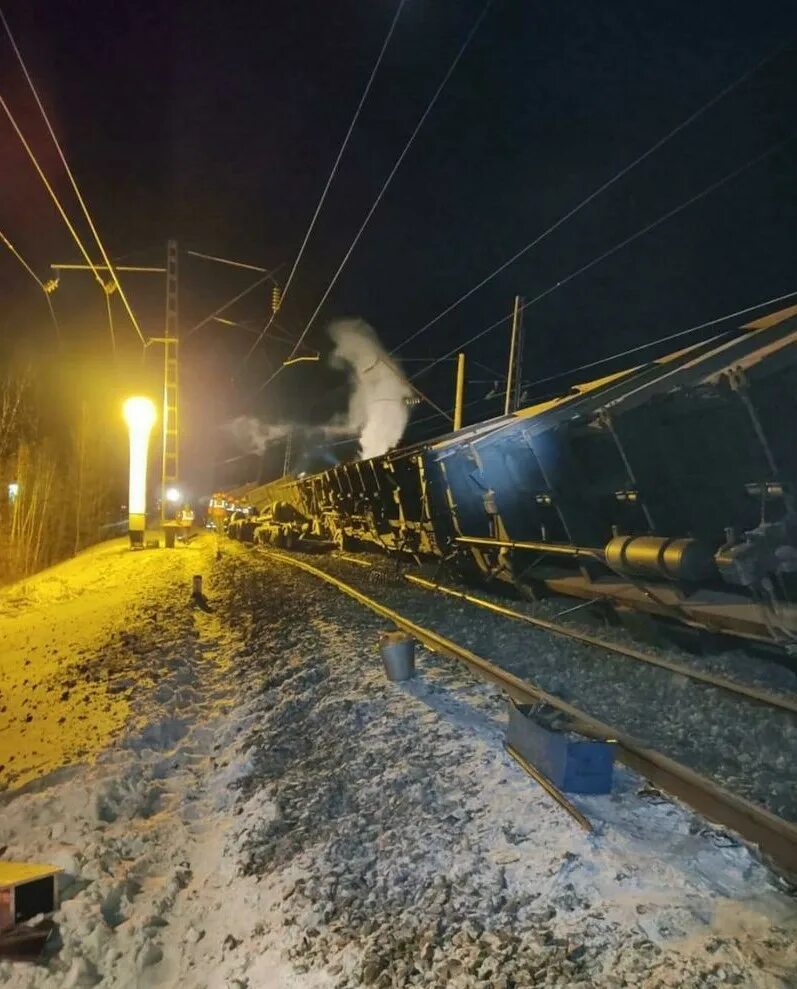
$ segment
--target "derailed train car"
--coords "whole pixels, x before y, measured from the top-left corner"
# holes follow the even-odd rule
[[[372,460],[344,463],[316,475],[279,481],[248,493],[260,508],[287,503],[320,536],[344,545],[367,541],[387,551],[437,557],[484,579],[506,581],[525,594],[561,593],[603,604],[625,622],[645,631],[732,633],[792,651],[797,645],[797,610],[790,601],[797,584],[797,518],[793,499],[797,474],[797,306],[747,325],[741,335],[703,343],[571,390],[546,402]]]

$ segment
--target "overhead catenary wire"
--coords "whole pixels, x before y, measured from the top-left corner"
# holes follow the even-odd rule
[[[42,280],[38,276],[29,264],[3,232],[0,230],[0,238],[9,251],[17,260],[43,292],[59,345],[63,342],[60,328],[50,296],[50,292]]]
[[[762,308],[797,297],[797,290],[793,290],[694,325],[688,328],[618,352],[605,357],[569,368],[560,372],[530,381],[522,381],[522,388],[526,390],[586,370],[600,366],[700,331],[737,317],[745,315]],[[465,403],[465,408],[471,407],[500,399],[506,393],[504,388],[494,394],[478,398]],[[433,414],[412,421],[414,426],[437,419],[437,415]],[[729,335],[730,329],[709,338],[703,343],[711,343]]]
[[[470,363],[479,367],[493,376],[490,381],[501,379],[505,373],[504,371],[499,371],[481,362],[471,359]],[[419,363],[426,364],[430,361],[428,357],[413,357],[411,358],[402,356],[398,359],[402,364],[413,363]],[[450,357],[445,359],[446,362],[456,363],[457,357]],[[469,379],[469,384],[474,383],[473,379]],[[485,383],[480,381],[479,383]]]
[[[779,46],[721,90],[659,139],[645,151],[616,172],[536,237],[516,252],[426,323],[407,337],[390,352],[394,354],[408,343],[424,333],[557,230],[660,149],[680,133],[786,50],[794,39],[790,39],[787,43]]]
[[[269,271],[224,303],[210,314],[201,320],[189,329],[183,334],[183,340],[187,339],[197,331],[216,318],[223,312],[230,308],[237,302],[251,293],[261,285],[268,281],[273,281],[273,274],[278,268]]]
[[[71,235],[87,263],[105,296],[106,286],[95,265],[88,253],[77,231],[68,216],[55,191],[43,170],[31,146],[25,137],[14,116],[3,97],[0,94],[0,103],[21,143]]]
[[[565,371],[529,382],[524,382],[522,387],[529,388],[555,380],[566,375],[589,369],[614,360],[640,352],[653,346],[679,338],[699,331],[736,317],[749,313],[756,309],[797,297],[797,290],[795,290],[769,299],[704,322],[689,328],[660,338],[649,343],[639,345],[619,352],[608,357],[576,366]],[[719,337],[712,337],[711,341]]]
[[[3,109],[34,167],[80,251],[99,284],[104,288],[104,283],[80,238],[79,234],[70,220],[56,193],[40,165],[29,143],[25,137],[14,116],[4,98],[0,94],[0,105]]]
[[[137,273],[166,273],[167,269],[159,266],[140,266],[120,265],[116,264],[116,270]],[[80,271],[88,269],[86,265],[70,263],[54,263],[49,266],[54,270],[59,271]],[[108,270],[106,265],[96,264],[91,266],[98,271]]]
[[[419,388],[384,361],[380,359],[375,363],[381,363],[411,389],[419,399],[431,406],[439,415],[451,421],[452,416],[444,410]],[[277,375],[281,369],[295,363],[294,357],[299,346],[303,346],[309,350],[313,349],[299,340],[284,361],[280,363],[275,371],[259,388],[258,392],[266,387]]]
[[[459,48],[442,79],[406,142],[365,217],[315,309],[308,321],[297,342],[297,349],[311,329],[317,317],[358,243],[370,220],[379,205],[425,122],[486,16],[494,0],[486,0],[479,14]],[[279,367],[269,381],[280,371]]]
[[[295,259],[282,292],[282,300],[285,301],[297,269],[336,175],[341,161],[365,103],[394,32],[401,13],[408,0],[399,0],[397,7],[385,38],[342,142]],[[270,328],[274,321],[273,311],[258,337],[246,355],[246,360],[250,357]]]
[[[793,132],[790,136],[776,143],[704,188],[675,207],[671,209],[573,271],[527,301],[521,306],[521,312],[529,308],[630,244],[708,195],[717,190],[783,148],[795,138]],[[507,314],[434,360],[413,375],[413,379],[429,371],[439,363],[458,351],[467,347],[509,320],[511,316]]]
[[[507,389],[503,387],[487,394],[464,403],[463,408],[471,408],[491,402],[498,402],[504,399]],[[534,404],[563,397],[567,392],[559,391],[536,396],[530,401]],[[571,369],[546,379],[542,379],[532,382],[522,382],[521,391],[526,391],[536,385],[553,378],[565,376],[577,369]],[[728,336],[731,331],[725,331],[709,338],[702,342],[709,344],[720,340]],[[431,421],[439,417],[433,414],[412,421],[412,425],[416,426]],[[616,360],[619,355],[614,355],[594,364]],[[490,418],[504,418],[505,414],[502,409]],[[652,346],[662,340],[643,345],[641,349]]]
[[[264,267],[252,264],[191,250],[186,250],[186,254],[196,258],[210,261],[233,267],[254,271],[266,274],[276,284],[273,276],[283,266],[282,264],[272,269],[268,269]]]
[[[246,322],[238,321],[216,316],[213,321],[222,325],[239,328],[245,332],[253,335],[259,332],[256,327],[249,325],[251,320]],[[283,335],[272,337],[276,340],[287,345],[292,346],[295,340],[295,334],[291,334],[276,321],[273,326]]]
[[[0,18],[35,101],[56,149],[87,223],[99,249],[103,260],[107,267],[134,328],[143,345],[146,346],[146,340],[120,283],[112,263],[99,236],[98,232],[47,114],[4,14],[0,8]],[[106,290],[104,284],[95,269],[95,275]]]

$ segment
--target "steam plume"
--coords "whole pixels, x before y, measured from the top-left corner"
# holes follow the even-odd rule
[[[347,420],[351,431],[359,434],[362,459],[380,456],[398,444],[407,425],[409,410],[406,400],[413,396],[413,391],[399,367],[382,347],[374,330],[361,318],[335,321],[328,330],[335,346],[329,362],[334,366],[348,369],[351,388]]]
[[[231,433],[239,447],[249,453],[262,454],[271,443],[283,441],[290,435],[302,435],[311,439],[321,438],[325,439],[352,436],[352,431],[345,422],[334,420],[325,425],[311,425],[303,423],[283,423],[269,424],[250,416],[240,416],[228,422],[225,428]]]
[[[350,387],[348,410],[346,416],[335,416],[328,424],[319,425],[304,423],[266,423],[252,416],[240,416],[225,425],[243,451],[260,454],[272,443],[283,441],[290,435],[302,435],[309,439],[359,437],[362,459],[380,456],[399,444],[407,424],[410,411],[406,401],[415,394],[399,367],[382,347],[374,330],[362,319],[348,319],[334,322],[328,330],[335,346],[330,358],[330,365],[348,371]]]

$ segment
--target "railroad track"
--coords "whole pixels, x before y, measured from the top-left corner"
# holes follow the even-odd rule
[[[619,643],[608,641],[562,624],[530,616],[483,598],[407,573],[404,579],[428,590],[447,595],[550,633],[639,662],[658,667],[700,683],[704,683],[755,702],[797,714],[797,700],[774,692],[739,683],[726,677],[701,671],[689,666],[662,658]]]
[[[702,683],[741,697],[758,704],[797,714],[797,696],[779,693],[696,668],[616,641],[607,640],[578,628],[530,615],[488,599],[412,574],[402,573],[403,580],[422,588],[455,598],[498,615],[526,624],[538,630],[568,639],[591,648],[591,654],[595,655],[601,651],[671,672],[698,683]],[[372,562],[338,552],[332,559],[381,573]]]
[[[797,825],[751,800],[732,792],[707,776],[647,745],[632,735],[591,715],[558,696],[502,667],[437,631],[417,622],[382,603],[341,577],[296,556],[264,548],[263,553],[271,559],[304,571],[330,584],[415,638],[427,648],[464,664],[479,677],[497,686],[516,701],[527,705],[542,701],[570,716],[584,735],[617,740],[618,759],[659,788],[686,803],[711,820],[734,831],[756,846],[793,880],[797,875]],[[728,681],[728,684],[710,683],[711,687],[726,690],[758,705],[765,705],[789,715],[794,713],[794,701]],[[536,620],[542,630],[584,639],[584,634],[565,627],[545,628],[554,624]],[[436,585],[415,580],[415,585],[431,592]],[[629,652],[628,648],[611,644],[615,651]],[[601,639],[586,644],[606,646]],[[511,610],[493,606],[497,613]],[[515,618],[523,613],[518,612],[505,617]],[[667,670],[674,664],[664,663]]]

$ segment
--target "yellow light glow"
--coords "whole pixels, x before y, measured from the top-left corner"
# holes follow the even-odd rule
[[[290,359],[283,362],[283,366],[287,367],[300,362],[315,362],[320,361],[320,355],[313,356],[303,356]]]
[[[128,510],[131,517],[131,529],[138,526],[133,525],[133,516],[139,516],[142,530],[146,508],[146,480],[149,436],[156,419],[156,410],[152,401],[143,397],[128,398],[123,407],[123,413],[129,429],[130,445],[130,462]]]
[[[181,496],[179,489],[173,487],[166,489],[165,496],[167,501],[171,503],[176,503],[180,500]]]

